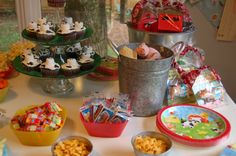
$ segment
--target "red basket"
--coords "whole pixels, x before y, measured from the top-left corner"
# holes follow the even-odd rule
[[[80,112],[80,118],[85,128],[90,136],[101,137],[119,137],[124,129],[128,121],[127,121],[123,123],[114,123],[116,124],[108,123],[99,123],[89,122],[85,121]]]

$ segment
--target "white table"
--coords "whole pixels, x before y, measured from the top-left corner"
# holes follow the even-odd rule
[[[130,141],[132,136],[142,131],[151,130],[158,131],[155,124],[155,116],[146,118],[136,117],[132,118],[127,125],[121,136],[117,138],[101,138],[89,136],[83,126],[79,118],[78,110],[82,103],[82,97],[94,91],[102,91],[106,93],[118,93],[118,81],[108,82],[86,80],[85,76],[77,78],[72,80],[75,85],[75,91],[69,96],[57,98],[50,96],[43,92],[40,85],[43,79],[35,78],[20,74],[19,76],[10,80],[10,90],[8,95],[4,102],[0,106],[7,111],[7,116],[11,117],[14,115],[15,111],[25,106],[33,104],[42,104],[47,101],[54,101],[64,106],[68,111],[68,118],[60,136],[79,135],[89,138],[93,144],[94,148],[93,154],[96,156],[134,156],[133,150]],[[227,145],[236,142],[236,105],[227,94],[225,100],[225,106],[215,109],[217,111],[224,115],[230,122],[232,127],[230,137],[228,140],[216,146],[212,147],[203,148],[187,146],[176,142],[173,145],[173,156],[217,156],[223,149]],[[51,156],[51,146],[42,147],[25,146],[21,144],[11,130],[9,126],[7,126],[0,130],[0,137],[4,137],[7,138],[7,144],[9,148],[11,156]]]

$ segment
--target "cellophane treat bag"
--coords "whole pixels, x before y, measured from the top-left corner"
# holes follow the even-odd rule
[[[172,64],[172,67],[169,73],[167,93],[166,96],[167,102],[170,106],[170,104],[183,103],[195,103],[202,106],[210,108],[215,108],[219,106],[223,105],[223,101],[225,92],[225,90],[221,82],[221,78],[213,68],[204,64],[205,58],[205,53],[202,49],[188,45],[184,45],[183,48],[175,50],[175,58]]]

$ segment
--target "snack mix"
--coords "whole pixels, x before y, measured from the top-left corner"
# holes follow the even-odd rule
[[[86,156],[90,153],[90,149],[88,145],[84,142],[77,139],[67,139],[69,140],[65,140],[61,141],[55,146],[54,153],[55,156],[66,156],[64,155],[73,156]]]
[[[160,154],[166,151],[167,149],[167,145],[164,141],[153,137],[147,136],[137,136],[135,139],[134,144],[136,149],[144,153],[149,154]]]

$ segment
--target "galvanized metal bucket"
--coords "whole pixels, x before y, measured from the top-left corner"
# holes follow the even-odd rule
[[[194,35],[195,29],[191,31],[184,32],[178,33],[162,33],[150,32],[139,30],[136,29],[131,26],[131,23],[127,23],[128,28],[129,40],[130,43],[144,42],[148,44],[155,45],[155,44],[164,46],[170,48],[176,43],[181,41],[190,45],[194,43]]]
[[[161,107],[163,103],[164,95],[166,90],[167,84],[168,73],[171,66],[173,56],[173,52],[169,49],[162,46],[154,45],[156,46],[151,46],[156,49],[160,52],[163,59],[160,60],[150,61],[132,59],[121,55],[119,57],[119,63],[118,67],[119,73],[119,88],[121,93],[124,93],[129,95],[131,99],[131,108],[135,116],[151,116],[156,114]],[[138,46],[138,43],[131,43],[125,46],[134,49]],[[119,51],[123,46],[119,46],[118,49]]]

